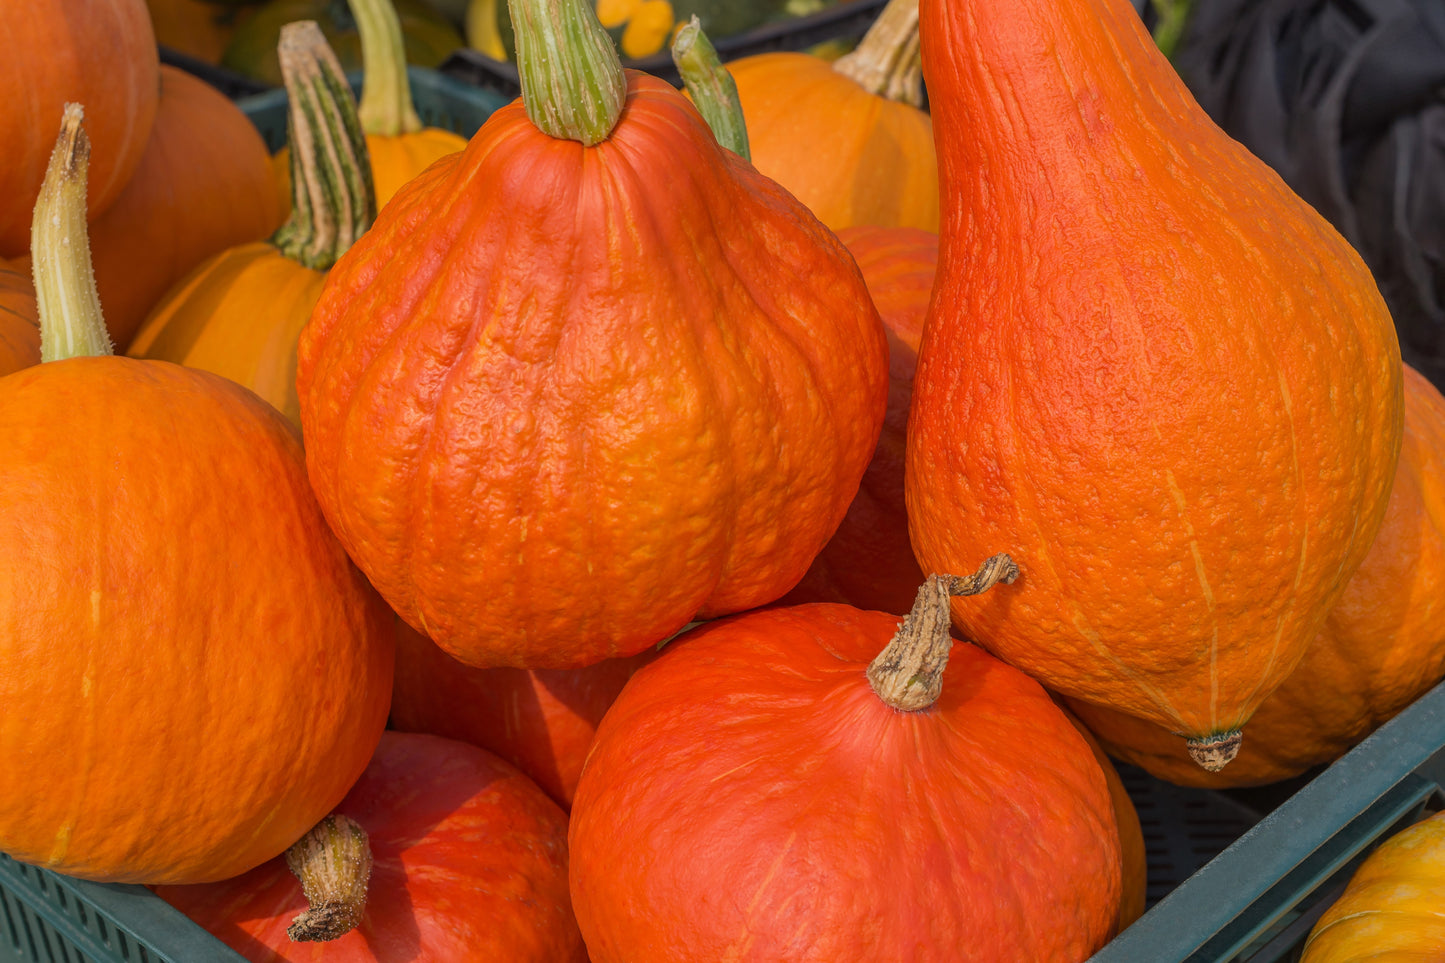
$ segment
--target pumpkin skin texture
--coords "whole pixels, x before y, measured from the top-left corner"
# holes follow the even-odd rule
[[[1215,788],[1258,785],[1289,778],[1339,757],[1445,677],[1445,397],[1414,369],[1405,366],[1404,440],[1385,520],[1370,551],[1297,667],[1255,712],[1239,755],[1224,771],[1212,775],[1194,766],[1175,737],[1157,726],[1107,709],[1079,704],[1073,706],[1113,754],[1171,782]]]
[[[285,929],[307,905],[300,884],[280,856],[237,878],[203,886],[159,887],[156,893],[246,958],[259,963],[326,961],[330,963],[403,963],[408,960],[459,963],[585,963],[587,956],[571,912],[567,886],[566,815],[523,774],[486,750],[433,735],[385,732],[371,762],[336,811],[359,822],[368,834],[374,861],[361,925],[337,939],[310,943],[292,942]]]
[[[736,83],[747,126],[752,159],[758,170],[784,185],[834,231],[854,225],[904,226],[937,232],[940,222],[938,171],[930,116],[919,108],[874,94],[818,57],[798,52],[771,52],[740,58],[726,64]]]
[[[0,762],[13,789],[0,793],[0,850],[18,859],[87,879],[151,883],[208,881],[236,875],[280,853],[340,801],[365,766],[384,728],[395,653],[389,613],[331,536],[308,488],[299,441],[283,419],[251,393],[219,377],[173,365],[106,356],[41,363],[0,379],[0,661]]]
[[[695,629],[664,648],[657,659],[637,672],[602,721],[578,787],[569,830],[573,906],[594,963],[862,961],[1079,961],[1103,944],[1116,924],[1120,896],[1120,852],[1106,779],[1081,735],[1031,679],[967,644],[953,646],[937,703],[922,712],[899,712],[876,696],[864,671],[899,626],[898,617],[821,603],[749,613]]]
[[[1445,814],[1438,813],[1386,839],[1356,870],[1344,892],[1316,923],[1303,947],[1300,963],[1433,963],[1445,959],[1445,919],[1440,912],[1440,894],[1445,885]]]
[[[99,215],[113,202],[140,161],[158,107],[158,54],[145,0],[35,0],[24,5],[24,12],[0,18],[0,101],[8,106],[0,112],[0,144],[4,144],[5,158],[0,173],[0,257],[13,258],[28,252],[32,211],[44,176],[65,102],[80,102],[87,110],[87,124],[94,147],[87,200],[91,218]]]
[[[1392,322],[1366,267],[1340,236],[1262,163],[1217,129],[1188,94],[1126,0],[1067,0],[1005,5],[921,0],[922,60],[938,145],[944,211],[938,277],[920,351],[909,423],[906,493],[913,545],[924,571],[948,571],[973,565],[983,549],[1008,552],[1024,574],[1014,589],[955,612],[963,632],[1060,693],[1147,719],[1192,739],[1202,765],[1223,766],[1254,709],[1293,669],[1367,552],[1383,518],[1400,444],[1402,375]]]
[[[883,427],[872,459],[843,521],[798,585],[780,600],[784,605],[820,601],[847,603],[864,609],[903,614],[909,610],[923,578],[909,540],[904,491],[906,427],[917,353],[937,261],[937,234],[917,229],[858,226],[836,232],[855,258],[887,331],[889,351],[889,393]]]
[[[625,659],[611,659],[579,669],[530,670],[507,667],[477,669],[455,661],[425,636],[398,620],[396,670],[389,727],[406,732],[425,732],[464,741],[489,750],[522,770],[565,810],[570,808],[582,766],[600,720],[633,673],[655,655],[653,648]]]
[[[177,68],[161,66],[161,103],[142,161],[114,204],[90,226],[92,261],[108,327],[118,350],[125,350],[149,312],[169,289],[204,260],[234,245],[258,241],[270,235],[283,221],[276,203],[266,147],[254,125],[229,99],[205,82]]]
[[[15,265],[0,260],[0,376],[40,362],[40,347],[37,306],[33,283],[28,275]]]
[[[347,549],[399,615],[460,661],[483,667],[573,668],[639,653],[688,623],[774,601],[796,583],[841,520],[876,443],[887,396],[887,350],[882,325],[847,249],[791,197],[717,142],[693,106],[665,82],[629,71],[625,106],[612,134],[592,148],[541,133],[517,101],[493,114],[462,154],[442,159],[402,189],[333,270],[299,345],[298,390],[313,487]]]

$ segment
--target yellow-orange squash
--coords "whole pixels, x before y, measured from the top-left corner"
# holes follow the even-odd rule
[[[1445,915],[1441,911],[1441,893],[1445,891],[1445,813],[1437,813],[1386,840],[1354,872],[1344,892],[1314,925],[1301,954],[1299,963],[1435,963],[1445,958]]]
[[[1297,667],[1255,712],[1239,755],[1222,773],[1210,774],[1193,765],[1176,737],[1158,726],[1116,711],[1075,703],[1074,708],[1114,755],[1172,782],[1218,788],[1263,784],[1297,775],[1316,765],[1333,761],[1445,676],[1445,397],[1414,369],[1405,367],[1404,441],[1386,516],[1372,548]]]
[[[0,376],[40,361],[40,346],[37,309],[33,284],[28,273],[0,259]]]
[[[368,227],[375,212],[364,142],[356,126],[354,98],[319,30],[305,22],[283,30],[281,55],[292,100],[291,129],[304,146],[297,156],[311,173],[296,184],[296,201],[289,219],[270,240],[238,244],[208,258],[174,286],[148,316],[127,350],[131,357],[170,361],[208,370],[247,386],[299,425],[295,386],[296,341],[320,294],[327,270],[340,252]]]
[[[892,0],[856,50],[833,62],[801,52],[771,52],[740,58],[726,64],[736,83],[748,131],[752,159],[758,170],[781,183],[833,230],[855,225],[902,226],[935,231],[940,227],[938,172],[930,116],[919,107],[917,0]]]
[[[1402,374],[1393,324],[1369,272],[1350,246],[1267,167],[1211,124],[1153,43],[1128,0],[921,0],[922,55],[940,158],[943,208],[939,271],[919,356],[907,446],[906,493],[913,545],[925,572],[969,568],[985,551],[1006,550],[1023,571],[1017,587],[955,612],[965,633],[1061,693],[1146,718],[1187,739],[1200,764],[1218,769],[1238,750],[1241,727],[1298,662],[1369,549],[1385,513],[1400,446]]]

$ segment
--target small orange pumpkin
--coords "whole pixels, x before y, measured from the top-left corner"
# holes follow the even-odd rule
[[[918,0],[891,0],[857,48],[832,63],[803,52],[771,52],[740,58],[726,64],[737,84],[755,167],[787,188],[834,231],[853,225],[906,226],[931,231],[939,230],[939,179],[930,115],[921,109],[918,61]]]
[[[1222,772],[1210,774],[1193,765],[1176,737],[1163,728],[1122,713],[1077,702],[1070,703],[1114,755],[1174,783],[1217,788],[1256,785],[1285,779],[1337,758],[1445,677],[1445,397],[1414,369],[1405,366],[1404,441],[1385,520],[1368,554],[1297,667],[1256,710],[1238,757]]]
[[[0,376],[40,362],[40,344],[37,307],[33,284],[28,274],[10,263],[0,260]]]
[[[54,121],[67,101],[83,103],[92,115],[88,121],[95,157],[87,203],[91,217],[98,216],[115,200],[141,159],[156,112],[159,88],[157,48],[145,0],[31,0],[8,5],[0,23],[0,134],[4,160],[0,165],[0,258],[16,258],[29,249],[31,216],[54,142]]]

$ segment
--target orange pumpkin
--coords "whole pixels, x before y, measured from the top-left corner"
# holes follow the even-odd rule
[[[35,217],[38,300],[47,361],[0,378],[0,661],[0,850],[17,859],[88,879],[152,883],[209,881],[236,875],[282,852],[337,804],[365,767],[384,726],[394,666],[390,614],[330,533],[306,482],[300,442],[284,419],[252,393],[215,375],[168,364],[112,357],[88,265],[84,199],[86,145],[76,109],[71,107]]]
[[[401,190],[334,270],[301,341],[298,383],[311,479],[334,529],[398,614],[461,662],[484,667],[573,668],[641,652],[689,622],[774,601],[795,584],[842,518],[877,439],[886,398],[886,345],[881,323],[847,249],[793,198],[717,142],[696,109],[666,82],[622,70],[609,40],[586,7],[565,28],[542,12],[520,27],[524,97],[492,115],[463,153],[440,161]],[[565,76],[602,78],[601,98],[577,102],[546,85]],[[539,62],[525,37],[564,28],[572,46]]]
[[[11,6],[0,20],[0,108],[0,145],[4,145],[4,163],[0,165],[0,258],[15,258],[29,249],[31,215],[54,143],[55,123],[66,101],[82,102],[92,115],[88,122],[95,155],[88,197],[88,211],[95,218],[115,200],[141,159],[157,109],[159,60],[145,0],[33,0]]]
[[[918,348],[937,261],[938,235],[914,228],[858,227],[844,228],[837,233],[856,259],[887,330],[890,356],[888,406],[877,447],[844,520],[802,579],[781,601],[785,604],[819,601],[844,602],[862,608],[902,614],[909,610],[923,577],[909,540],[904,492],[904,464],[907,420]]]
[[[918,64],[918,0],[891,0],[856,50],[832,62],[799,52],[771,52],[740,58],[726,64],[734,78],[746,122],[753,163],[804,202],[826,225],[835,230],[854,225],[905,226],[931,231],[939,230],[939,181],[930,115],[921,109]]]
[[[1126,0],[922,0],[923,61],[941,164],[944,211],[939,270],[919,356],[907,445],[906,492],[913,546],[925,572],[971,566],[984,546],[1005,548],[1024,572],[1017,590],[956,612],[963,632],[1060,693],[1145,718],[1186,737],[1199,764],[1218,769],[1238,750],[1243,725],[1295,666],[1367,552],[1384,517],[1401,438],[1401,367],[1393,324],[1367,268],[1345,241],[1258,159],[1218,130],[1188,94]]]
[[[1298,958],[1301,963],[1432,963],[1441,959],[1445,941],[1445,918],[1440,911],[1440,894],[1445,886],[1445,814],[1436,813],[1387,839],[1353,873],[1344,892],[1315,923]]]
[[[1263,784],[1299,775],[1313,766],[1333,761],[1445,677],[1445,397],[1414,369],[1405,367],[1404,442],[1386,517],[1373,546],[1297,667],[1255,712],[1239,755],[1225,771],[1212,775],[1193,766],[1176,737],[1158,726],[1115,711],[1078,703],[1073,706],[1114,755],[1172,782],[1217,788]]]
[[[467,139],[446,129],[422,125],[413,105],[406,69],[400,20],[391,0],[348,0],[359,32],[363,61],[364,81],[358,115],[366,137],[377,207],[383,207],[401,186],[442,157],[464,149]],[[274,173],[284,206],[289,206],[291,194],[290,150],[284,146],[273,158]]]
[[[28,273],[4,261],[0,261],[0,376],[40,362],[40,345],[37,308],[33,284]]]
[[[652,648],[630,658],[611,659],[579,669],[531,670],[506,667],[476,668],[457,662],[425,636],[398,620],[396,669],[389,724],[394,730],[424,732],[461,740],[485,748],[521,769],[564,808],[570,808],[583,763],[599,722],[633,673],[656,654]]]
[[[1105,776],[1078,730],[1033,680],[971,645],[950,643],[946,576],[930,578],[901,628],[897,617],[824,603],[761,610],[699,627],[671,644],[632,678],[602,722],[578,787],[569,829],[573,905],[593,963],[690,963],[700,961],[908,960],[923,963],[1083,960],[1109,938],[1119,920],[1121,859],[1114,810]]]
[[[146,0],[157,43],[211,64],[218,64],[240,18],[252,12],[243,8],[231,8],[205,0]]]
[[[297,181],[297,202],[288,221],[267,241],[238,244],[208,258],[175,285],[153,309],[127,349],[131,357],[170,361],[215,372],[250,388],[298,424],[295,384],[296,341],[320,294],[328,266],[369,225],[375,211],[363,141],[356,126],[354,97],[318,28],[305,22],[282,31],[282,56],[292,100],[290,129],[304,147],[297,157],[310,173]],[[270,194],[255,201],[258,208],[269,211]]]
[[[252,122],[228,99],[204,80],[164,64],[160,72],[160,108],[139,166],[111,207],[90,225],[93,267],[108,325],[117,350],[125,351],[146,316],[173,285],[207,258],[227,248],[265,238],[279,226],[282,217],[276,205],[266,148]]]
[[[519,771],[481,748],[429,735],[386,732],[365,772],[336,810],[364,828],[373,858],[359,927],[325,942],[296,942],[287,934],[294,917],[308,907],[301,883],[279,856],[242,876],[207,885],[159,887],[156,893],[245,957],[258,963],[391,963],[406,960],[446,963],[584,963],[588,958],[569,905],[565,814]]]

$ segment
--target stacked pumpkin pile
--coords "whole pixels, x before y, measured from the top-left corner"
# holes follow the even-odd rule
[[[284,27],[277,58],[292,98],[285,215],[270,162],[231,104],[172,109],[141,0],[59,0],[19,25],[27,109],[0,112],[15,153],[0,214],[0,256],[31,258],[4,277],[0,404],[0,770],[0,852],[83,878],[145,882],[250,959],[763,960],[1083,960],[1143,910],[1143,844],[1128,796],[1083,718],[1112,753],[1176,780],[1219,786],[1277,779],[1335,757],[1445,674],[1445,399],[1401,365],[1390,319],[1365,267],[1336,233],[1195,107],[1124,0],[894,1],[855,53],[831,65],[799,53],[720,64],[703,34],[685,26],[673,43],[689,94],[623,67],[586,0],[513,0],[523,94],[464,144],[424,139],[408,100],[397,15],[385,0],[351,0],[369,58],[361,109],[315,23]],[[932,116],[916,107],[921,59]]]

